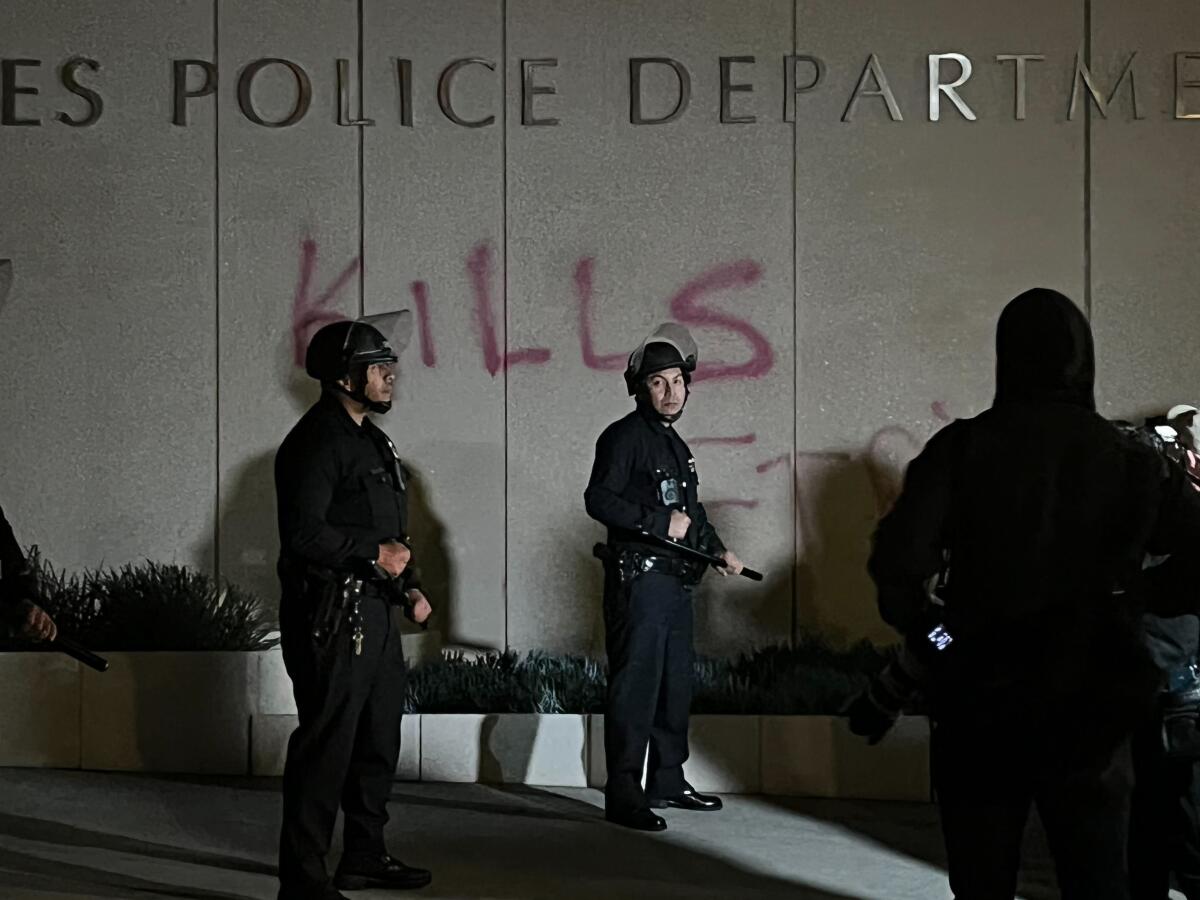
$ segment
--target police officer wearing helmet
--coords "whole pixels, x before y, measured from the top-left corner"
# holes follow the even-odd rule
[[[684,327],[670,323],[660,326],[629,357],[625,378],[629,394],[637,400],[635,410],[607,427],[597,441],[595,460],[585,498],[587,513],[608,528],[608,543],[596,551],[605,563],[604,611],[610,680],[605,720],[606,818],[616,823],[641,830],[660,831],[667,825],[653,810],[670,807],[701,811],[720,810],[721,799],[696,792],[684,778],[683,765],[688,757],[688,718],[692,692],[693,646],[692,590],[706,567],[645,536],[669,539],[725,559],[721,574],[740,573],[742,562],[723,545],[698,498],[698,478],[692,454],[673,426],[684,410],[697,357],[695,342]],[[640,779],[649,744],[646,786]]]
[[[281,549],[278,568],[282,587],[280,622],[285,665],[293,683],[299,722],[289,741],[284,776],[284,804],[280,851],[280,900],[329,900],[342,897],[337,888],[418,888],[430,883],[430,872],[407,866],[387,854],[383,834],[388,819],[386,805],[398,758],[406,674],[399,633],[392,628],[390,603],[402,603],[411,619],[423,624],[431,611],[411,568],[404,469],[391,440],[367,415],[390,410],[398,356],[384,332],[412,330],[408,312],[326,325],[313,336],[306,354],[306,372],[322,384],[322,395],[284,439],[274,461]],[[344,813],[344,852],[332,882],[325,863],[339,805]]]

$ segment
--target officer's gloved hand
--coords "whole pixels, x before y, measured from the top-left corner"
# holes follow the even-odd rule
[[[885,709],[876,702],[872,695],[872,691],[869,686],[850,702],[843,713],[848,716],[850,729],[853,734],[867,738],[868,744],[873,745],[877,744],[895,724],[899,714]]]

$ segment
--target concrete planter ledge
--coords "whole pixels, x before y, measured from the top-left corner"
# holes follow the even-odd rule
[[[0,766],[271,776],[282,774],[288,738],[297,723],[290,684],[278,649],[263,652],[113,653],[109,672],[99,674],[55,653],[0,653]],[[699,791],[922,801],[930,799],[927,722],[903,718],[881,744],[873,748],[847,731],[845,720],[828,716],[697,715],[691,718],[689,779]],[[422,714],[404,716],[398,779],[602,788],[605,780],[603,715]],[[438,655],[435,636],[405,635],[405,653],[412,661]]]

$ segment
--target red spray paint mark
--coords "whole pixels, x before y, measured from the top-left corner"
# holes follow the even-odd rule
[[[773,350],[765,336],[744,320],[701,305],[702,298],[714,292],[753,285],[762,278],[762,268],[757,262],[747,259],[720,265],[686,284],[670,301],[671,314],[682,323],[699,327],[723,328],[742,336],[751,346],[753,354],[747,362],[734,365],[720,363],[700,364],[693,380],[748,378],[761,377],[773,367]]]
[[[418,280],[411,283],[410,288],[416,308],[420,347],[422,362],[425,366],[431,368],[436,366],[436,354],[430,322],[429,305],[429,290],[426,282]]]
[[[325,325],[347,319],[345,315],[332,306],[343,288],[358,271],[361,261],[359,257],[355,257],[321,295],[314,298],[310,296],[312,278],[316,265],[317,245],[314,240],[306,238],[302,242],[302,250],[300,278],[293,298],[292,315],[292,330],[294,359],[297,366],[303,367],[307,348],[313,334]]]
[[[689,446],[714,445],[747,445],[756,442],[756,435],[752,433],[736,436],[700,437],[687,439]]]
[[[944,401],[933,401],[930,405],[931,411],[936,420],[943,423],[947,423],[952,420],[952,416],[947,411]]]
[[[627,359],[626,354],[597,354],[595,350],[591,324],[593,300],[593,274],[595,261],[593,257],[584,257],[577,262],[574,274],[579,316],[579,334],[583,361],[585,366],[591,369],[600,371],[619,370],[625,367]]]
[[[506,370],[517,365],[538,365],[546,363],[550,359],[551,351],[545,348],[524,348],[502,354],[498,341],[491,297],[492,254],[490,245],[484,241],[472,249],[467,260],[467,267],[475,297],[475,317],[480,336],[485,368],[493,377],[502,369]]]
[[[791,458],[790,454],[781,454],[773,459],[757,464],[754,470],[759,474],[763,474],[781,465],[787,465]]]

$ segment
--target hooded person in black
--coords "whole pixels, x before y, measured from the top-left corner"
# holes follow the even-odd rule
[[[1047,831],[1064,899],[1128,899],[1125,853],[1130,788],[1129,735],[1149,710],[1160,677],[1138,636],[1142,603],[1142,566],[1147,553],[1171,554],[1177,563],[1200,547],[1200,503],[1153,451],[1123,434],[1095,412],[1093,343],[1087,320],[1068,298],[1052,290],[1034,289],[1008,303],[997,326],[996,396],[992,408],[973,419],[956,421],[937,434],[908,468],[902,495],[878,527],[868,568],[877,585],[880,612],[928,667],[927,693],[934,719],[932,766],[948,854],[950,883],[957,900],[1011,899],[1015,894],[1021,839],[1031,806],[1036,803]],[[925,638],[934,623],[941,624],[954,641],[939,651]],[[931,601],[926,584],[941,574],[940,605]]]

